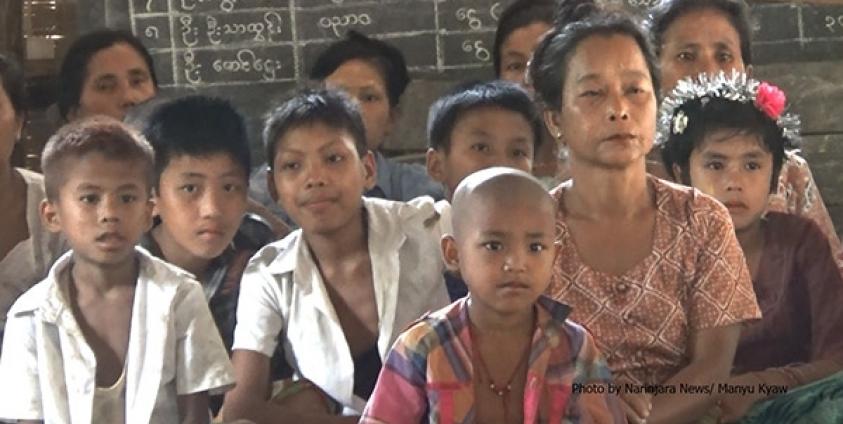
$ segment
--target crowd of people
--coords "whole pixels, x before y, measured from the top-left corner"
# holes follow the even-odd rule
[[[27,114],[25,79],[17,63],[0,55],[0,205],[0,393],[0,420],[55,423],[594,423],[843,422],[843,253],[841,244],[806,161],[798,155],[799,121],[780,87],[752,77],[752,24],[744,0],[664,0],[644,22],[590,0],[517,0],[502,13],[492,53],[496,80],[459,83],[432,104],[427,118],[425,166],[398,162],[379,151],[395,127],[402,95],[411,81],[401,50],[353,30],[321,52],[308,74],[319,86],[282,94],[263,122],[264,164],[253,164],[245,118],[229,100],[201,94],[160,97],[154,62],[144,45],[129,32],[107,28],[82,35],[68,50],[60,69],[58,107],[66,122],[48,141],[41,155],[41,174],[12,166],[12,151],[21,138]]]

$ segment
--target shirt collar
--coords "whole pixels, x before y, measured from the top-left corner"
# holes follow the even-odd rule
[[[394,211],[377,205],[384,200],[362,197],[362,206],[366,211],[369,224],[368,229],[369,246],[377,246],[378,250],[384,252],[396,252],[406,238],[400,228],[395,228],[394,221],[399,219]],[[270,274],[278,275],[293,272],[301,261],[313,261],[307,249],[306,243],[303,238],[302,229],[297,229],[280,241],[275,243],[278,254],[267,267]]]

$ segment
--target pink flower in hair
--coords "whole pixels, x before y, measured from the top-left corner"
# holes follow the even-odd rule
[[[755,103],[758,108],[774,121],[778,120],[784,110],[786,102],[786,96],[784,92],[776,86],[763,81],[759,86],[757,91]]]

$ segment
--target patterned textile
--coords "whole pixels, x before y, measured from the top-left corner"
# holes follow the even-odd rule
[[[423,318],[401,335],[390,352],[373,393],[369,400],[360,422],[366,424],[382,423],[399,424],[428,422],[442,424],[475,422],[472,347],[468,315],[468,298],[463,298],[444,308]],[[610,374],[591,337],[582,327],[566,319],[571,308],[543,297],[537,301],[538,318],[529,358],[523,403],[524,423],[594,422],[599,423],[625,422],[615,395],[578,393],[572,389],[574,384],[607,384],[610,380]]]
[[[557,217],[557,235],[561,248],[548,292],[552,298],[567,303],[573,308],[572,319],[582,324],[592,332],[616,380],[637,384],[658,384],[666,381],[689,362],[687,341],[694,331],[733,324],[760,317],[748,270],[727,210],[715,200],[692,188],[677,185],[649,176],[649,185],[654,189],[657,211],[652,253],[622,275],[612,275],[592,269],[582,261],[566,223],[564,196],[568,184],[559,185],[552,193],[560,205]]]
[[[819,227],[828,239],[839,268],[843,269],[843,246],[840,241],[807,162],[794,151],[788,151],[785,157],[779,179],[777,191],[770,196],[768,208],[769,212],[781,212],[804,217],[813,220]]]

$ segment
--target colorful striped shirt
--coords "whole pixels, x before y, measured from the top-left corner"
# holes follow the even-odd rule
[[[468,423],[476,421],[472,343],[469,327],[468,310],[469,296],[423,318],[400,335],[388,355],[374,391],[359,422],[367,424],[383,423],[398,424],[427,422],[439,424]],[[610,380],[610,373],[591,336],[584,328],[568,320],[569,307],[543,296],[537,300],[537,322],[529,356],[523,403],[524,423],[568,423],[587,422],[604,423],[625,422],[616,397],[605,390]]]

